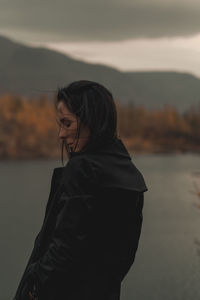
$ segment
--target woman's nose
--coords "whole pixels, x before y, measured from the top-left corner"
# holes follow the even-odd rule
[[[67,138],[67,130],[65,128],[61,127],[59,130],[59,138],[62,139]]]

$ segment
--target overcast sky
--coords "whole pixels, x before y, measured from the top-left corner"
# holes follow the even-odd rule
[[[10,37],[28,44],[48,46],[83,60],[91,62],[98,62],[108,64],[123,70],[134,70],[165,69],[187,71],[196,74],[200,76],[200,65],[199,61],[200,47],[200,0],[100,0],[75,0],[71,1],[63,0],[0,0],[0,33],[6,36]]]

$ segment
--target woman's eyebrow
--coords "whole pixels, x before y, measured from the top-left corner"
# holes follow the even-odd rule
[[[67,117],[62,117],[64,118],[60,118],[60,122],[68,121],[69,122],[74,122],[75,120],[68,119]]]

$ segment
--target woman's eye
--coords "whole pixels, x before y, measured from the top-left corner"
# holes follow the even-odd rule
[[[63,120],[57,120],[56,118],[56,121],[59,127],[63,127],[63,126],[67,128],[69,128],[71,126],[71,122]]]

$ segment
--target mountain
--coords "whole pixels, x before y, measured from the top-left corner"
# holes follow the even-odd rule
[[[116,69],[103,65],[86,63],[72,58],[58,52],[42,48],[29,47],[12,41],[4,37],[0,37],[0,95],[7,92],[27,96],[37,97],[42,93],[47,93],[51,99],[57,88],[76,80],[83,79],[93,80],[103,84],[112,92],[115,99],[120,103],[128,103],[141,104],[150,109],[160,108],[165,104],[172,104],[181,112],[185,111],[190,105],[200,103],[200,79],[188,73],[168,72],[122,72]]]

